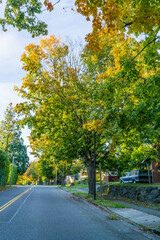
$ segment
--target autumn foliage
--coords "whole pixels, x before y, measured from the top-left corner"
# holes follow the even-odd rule
[[[94,164],[95,157],[102,164],[104,169],[118,169],[119,174],[124,170],[129,170],[136,167],[140,168],[145,159],[160,160],[160,111],[159,98],[160,86],[159,82],[160,70],[159,63],[160,59],[159,50],[160,46],[159,31],[160,16],[159,7],[156,0],[146,1],[130,1],[96,0],[92,1],[84,0],[76,0],[75,4],[79,13],[85,16],[87,21],[92,21],[93,31],[86,36],[87,44],[78,56],[78,62],[69,46],[63,43],[53,35],[47,38],[41,39],[39,44],[30,44],[26,47],[21,59],[26,74],[22,81],[21,88],[15,88],[25,101],[17,105],[16,111],[23,116],[22,125],[28,124],[31,129],[30,143],[34,154],[38,156],[43,162],[48,161],[49,165],[53,163],[63,169],[69,169],[74,159],[79,158],[83,161],[88,170],[89,182],[89,191],[93,194]],[[49,1],[43,1],[49,11],[53,10],[54,4]]]

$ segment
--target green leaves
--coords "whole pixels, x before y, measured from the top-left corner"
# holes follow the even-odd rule
[[[16,119],[16,114],[13,109],[12,103],[10,103],[6,110],[5,115],[5,119],[1,121],[0,126],[0,148],[4,150],[8,156],[11,161],[13,156],[15,157],[15,164],[19,173],[24,173],[26,170],[28,166],[29,160],[27,153],[27,149],[23,142],[23,140],[21,137],[21,133],[17,118]]]
[[[19,31],[24,30],[26,30],[32,34],[32,37],[39,36],[40,34],[45,35],[47,34],[47,26],[45,22],[39,20],[36,15],[42,13],[42,3],[38,0],[21,0],[23,1],[15,0],[8,0],[5,9],[4,18],[0,19],[0,23],[2,26],[2,28],[5,32],[6,30],[7,25],[11,25],[14,27],[18,28]]]

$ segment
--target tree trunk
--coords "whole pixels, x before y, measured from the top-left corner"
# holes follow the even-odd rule
[[[64,171],[62,171],[61,184],[63,186],[65,186],[65,175]]]
[[[91,159],[89,159],[87,165],[88,180],[89,193],[88,191],[89,194],[94,194],[94,161]]]

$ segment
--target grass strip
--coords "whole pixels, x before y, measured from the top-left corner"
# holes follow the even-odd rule
[[[3,191],[15,188],[15,186],[10,186],[12,187],[8,186],[6,187],[0,187],[0,191]]]
[[[98,193],[97,196],[97,200],[94,201],[93,198],[93,196],[88,194],[89,193],[81,192],[75,192],[75,194],[80,196],[85,197],[85,198],[95,202],[95,203],[107,208],[129,208],[129,207],[122,204],[116,203],[112,201],[105,199],[100,200],[100,197]]]
[[[74,189],[83,189],[88,188],[88,185],[86,184],[76,184],[74,185],[67,185],[63,187],[61,185],[62,188],[66,190],[72,189],[76,190]]]
[[[104,207],[111,208],[129,208],[129,207],[122,204],[117,203],[104,199],[102,200],[95,200],[95,204],[96,203]]]
[[[118,220],[121,219],[117,216],[113,214],[109,214],[109,216],[107,218],[111,220]]]
[[[66,189],[67,191],[76,192],[79,190],[73,189]]]
[[[70,188],[83,189],[88,188],[88,185],[86,184],[77,184],[73,185],[68,185],[62,188],[64,188],[65,189],[67,188],[72,189]]]
[[[119,197],[120,196],[116,197],[114,195],[114,197],[110,195],[108,197],[111,199],[117,200],[121,200],[126,202],[129,203],[134,204],[138,206],[146,207],[147,208],[156,210],[160,210],[160,204],[154,203],[156,204],[152,203],[143,202],[132,200],[127,198]]]

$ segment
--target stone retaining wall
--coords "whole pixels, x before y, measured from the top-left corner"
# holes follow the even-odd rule
[[[133,186],[122,186],[108,185],[106,185],[102,187],[102,192],[103,194],[108,187],[109,186],[109,190],[108,194],[112,196],[118,196],[128,198],[133,200],[137,200],[143,202],[145,201],[151,203],[160,203],[160,188],[156,187],[140,187],[135,185]],[[98,191],[100,191],[100,188],[98,188]]]

